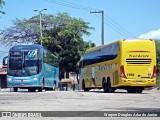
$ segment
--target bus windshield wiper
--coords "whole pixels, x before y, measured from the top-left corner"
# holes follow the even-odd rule
[[[21,66],[19,64],[18,67],[14,74],[15,77],[17,73],[19,69],[17,69]]]
[[[29,71],[25,69],[25,67],[22,69],[26,72],[23,74],[28,73],[26,74],[30,76],[30,72]]]

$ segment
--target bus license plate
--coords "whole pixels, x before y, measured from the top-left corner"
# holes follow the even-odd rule
[[[25,86],[25,84],[20,84],[20,86]]]
[[[139,80],[138,82],[137,80],[137,84],[141,84],[143,82]]]

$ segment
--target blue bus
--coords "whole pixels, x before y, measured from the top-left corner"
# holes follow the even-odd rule
[[[17,46],[13,46],[9,51],[7,69],[7,85],[9,88],[13,88],[14,92],[18,92],[18,88],[24,89],[28,89],[29,92],[35,92],[36,89],[38,89],[38,92],[42,92],[43,89],[50,89],[55,90],[59,85],[59,67],[58,58],[49,51],[40,45],[15,45]]]

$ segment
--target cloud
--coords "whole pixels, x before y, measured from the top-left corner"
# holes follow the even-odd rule
[[[156,30],[154,30],[144,34],[142,34],[139,36],[138,37],[138,38],[149,39],[160,39],[160,29]]]

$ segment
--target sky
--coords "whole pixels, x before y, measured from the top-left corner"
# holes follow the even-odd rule
[[[42,12],[44,14],[51,14],[55,15],[60,12],[62,13],[65,12],[69,13],[71,17],[79,18],[86,22],[89,22],[91,27],[95,27],[95,30],[90,30],[91,36],[83,36],[85,41],[89,41],[95,42],[97,46],[101,45],[101,23],[102,13],[90,13],[90,11],[95,12],[95,11],[104,10],[104,43],[107,44],[116,41],[120,39],[139,38],[156,39],[160,39],[160,17],[159,13],[160,9],[160,0],[5,0],[5,4],[2,10],[7,14],[0,14],[0,30],[7,28],[14,26],[13,25],[12,21],[17,18],[22,20],[22,19],[26,18],[28,19],[40,13],[33,11],[36,10],[48,9]],[[0,51],[6,51],[6,47],[0,45]],[[2,55],[2,52],[0,52],[0,55]]]

